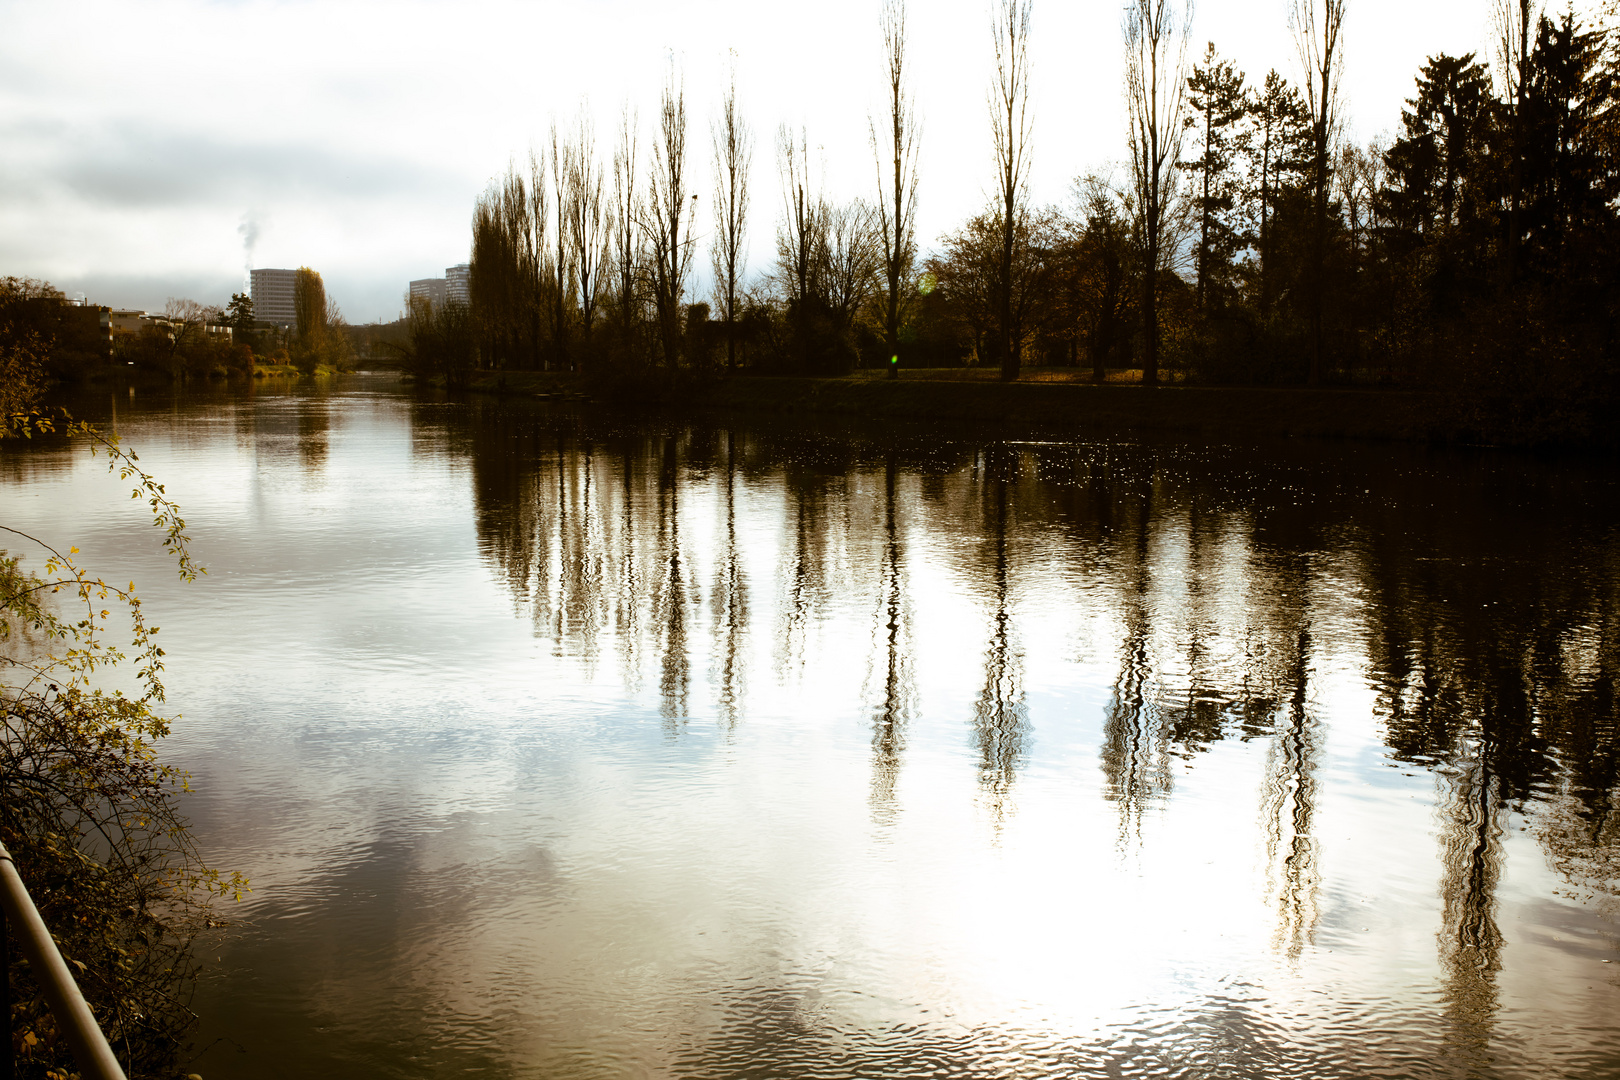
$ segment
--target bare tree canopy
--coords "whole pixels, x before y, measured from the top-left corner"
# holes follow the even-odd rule
[[[1534,33],[1541,14],[1541,4],[1535,0],[1494,0],[1491,15],[1494,58],[1499,91],[1504,101],[1515,106],[1521,99],[1527,74]]]
[[[784,223],[778,234],[779,266],[790,305],[796,305],[796,318],[801,321],[807,317],[808,302],[819,289],[815,276],[819,266],[819,251],[823,244],[825,208],[819,192],[812,190],[807,133],[802,127],[796,136],[787,125],[780,125],[777,135],[777,154],[784,204]]]
[[[1516,274],[1519,242],[1521,237],[1521,205],[1523,201],[1523,154],[1525,144],[1524,115],[1533,46],[1532,39],[1541,18],[1541,5],[1535,0],[1494,0],[1492,14],[1497,77],[1503,101],[1510,114],[1509,194],[1505,241],[1501,259],[1501,275],[1504,283],[1511,283]]]
[[[639,275],[642,263],[643,248],[639,223],[644,213],[636,183],[638,160],[638,124],[633,111],[627,103],[622,109],[619,132],[613,156],[613,181],[611,219],[615,320],[618,337],[617,345],[623,355],[633,355],[635,351],[633,338],[639,323],[640,305]]]
[[[1126,9],[1123,26],[1126,49],[1126,91],[1130,130],[1129,140],[1133,177],[1143,223],[1143,321],[1145,342],[1142,383],[1152,385],[1158,381],[1159,332],[1158,277],[1167,256],[1173,254],[1165,242],[1169,216],[1166,211],[1176,189],[1184,125],[1186,50],[1191,19],[1190,3],[1184,10],[1169,0],[1131,0]]]
[[[550,182],[558,225],[551,235],[551,245],[554,255],[550,263],[550,279],[547,290],[551,309],[551,346],[553,364],[562,369],[572,368],[569,352],[570,308],[569,302],[577,272],[569,239],[569,181],[573,171],[574,148],[563,143],[554,120],[550,128]]]
[[[647,200],[643,208],[643,235],[648,263],[648,276],[667,367],[677,366],[681,350],[681,307],[694,247],[693,232],[697,197],[688,190],[685,173],[687,125],[684,84],[673,67],[661,95],[657,139],[652,165]]]
[[[1322,374],[1324,265],[1331,163],[1330,149],[1340,122],[1338,103],[1344,63],[1342,37],[1346,0],[1291,0],[1290,22],[1305,75],[1304,96],[1311,119],[1312,157],[1311,185],[1314,202],[1310,290],[1312,350],[1308,382],[1319,383]]]
[[[823,210],[822,251],[822,295],[836,336],[842,346],[851,347],[848,339],[862,310],[871,298],[882,267],[874,210],[867,203],[857,200],[845,204],[827,207]]]
[[[909,278],[916,259],[915,219],[918,178],[917,162],[919,126],[905,79],[906,9],[904,0],[885,0],[880,19],[884,42],[887,79],[887,130],[881,138],[875,121],[868,126],[877,167],[879,196],[876,211],[885,287],[883,299],[886,354],[891,378],[898,375],[899,329],[910,287]]]
[[[714,123],[712,134],[714,158],[714,239],[712,251],[712,264],[715,277],[715,295],[725,327],[728,371],[736,368],[736,346],[735,331],[741,274],[743,269],[749,196],[748,176],[753,150],[753,136],[749,126],[738,110],[735,72],[734,68],[722,104],[721,117]]]
[[[1023,344],[1022,326],[1015,320],[1013,297],[1013,266],[1020,260],[1017,248],[1023,236],[1028,197],[1030,122],[1028,103],[1030,78],[1028,51],[1031,17],[1031,0],[998,0],[992,23],[996,72],[990,95],[993,150],[997,172],[996,219],[1000,246],[994,287],[997,299],[998,327],[992,343],[1005,381],[1018,378]]]
[[[569,148],[566,181],[567,199],[562,214],[575,275],[580,323],[585,350],[588,355],[601,289],[601,271],[609,256],[609,213],[604,204],[604,171],[596,153],[594,125],[589,113],[582,108],[574,144]]]

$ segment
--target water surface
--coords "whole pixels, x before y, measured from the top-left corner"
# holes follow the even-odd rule
[[[177,583],[124,488],[81,453],[6,450],[0,504],[4,521],[82,547],[91,565],[137,581],[169,650],[170,705],[183,714],[166,751],[194,774],[190,811],[207,858],[253,879],[236,926],[208,943],[199,1072],[206,1076],[545,1077],[1488,1077],[1620,1075],[1620,907],[1616,683],[1620,497],[1607,465],[1385,446],[1004,440],[967,429],[796,423],[774,418],[690,424],[518,403],[416,400],[383,377],[355,377],[324,389],[85,399],[78,411],[111,419],[183,505],[206,579]]]

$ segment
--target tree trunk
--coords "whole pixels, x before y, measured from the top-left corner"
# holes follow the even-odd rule
[[[1001,276],[999,293],[1000,321],[998,345],[1002,353],[1000,357],[1000,377],[1002,381],[1014,381],[1020,376],[1020,343],[1012,319],[1012,275],[1014,234],[1013,201],[1010,197],[1004,202],[1002,227]]]
[[[1264,139],[1262,154],[1261,222],[1260,237],[1260,287],[1261,297],[1260,312],[1262,317],[1266,316],[1270,311],[1268,226],[1270,163],[1270,126],[1268,118]]]
[[[1311,333],[1312,341],[1308,384],[1314,386],[1320,384],[1323,368],[1323,312],[1325,297],[1325,237],[1327,220],[1326,177],[1326,139],[1325,118],[1323,118],[1317,139],[1314,220],[1312,231]]]
[[[1144,350],[1142,384],[1146,386],[1155,386],[1158,380],[1157,266],[1160,244],[1159,230],[1162,211],[1158,198],[1159,171],[1154,167],[1151,172],[1147,195],[1146,217],[1147,241],[1147,256],[1144,271]],[[1156,161],[1157,147],[1155,138],[1150,141],[1150,161]]]
[[[1208,249],[1208,231],[1210,215],[1210,197],[1211,167],[1209,143],[1212,132],[1212,115],[1213,109],[1212,105],[1205,108],[1206,131],[1202,169],[1202,199],[1200,219],[1200,242],[1197,273],[1197,307],[1201,313],[1205,308]]]

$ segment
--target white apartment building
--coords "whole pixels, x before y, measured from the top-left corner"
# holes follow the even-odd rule
[[[287,327],[293,326],[296,322],[295,285],[297,271],[293,269],[252,269],[251,274],[251,295],[256,319]]]

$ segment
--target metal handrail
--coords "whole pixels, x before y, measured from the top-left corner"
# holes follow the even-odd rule
[[[125,1074],[81,993],[48,929],[41,918],[18,873],[10,853],[0,843],[0,904],[62,1033],[68,1042],[86,1080],[126,1080]]]

